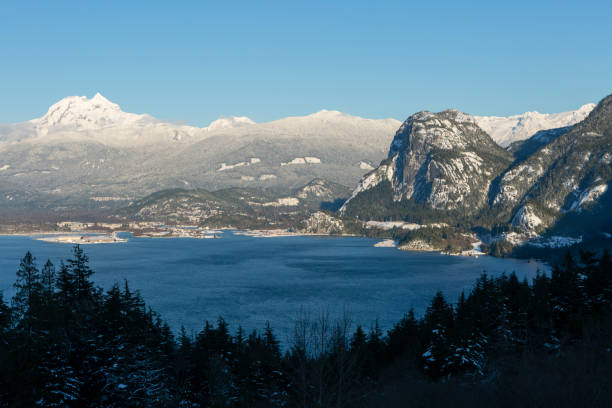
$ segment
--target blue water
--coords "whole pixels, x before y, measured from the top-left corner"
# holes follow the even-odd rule
[[[437,290],[442,290],[450,301],[455,302],[462,289],[469,289],[483,271],[493,275],[515,271],[521,277],[533,278],[538,268],[543,271],[547,267],[539,263],[510,259],[458,257],[437,254],[400,251],[393,248],[375,248],[373,239],[350,237],[293,237],[259,238],[241,236],[226,232],[221,239],[167,239],[133,238],[126,243],[89,245],[83,246],[95,273],[92,279],[106,290],[114,283],[127,279],[131,287],[140,291],[149,306],[162,315],[176,331],[183,324],[188,331],[198,332],[203,326],[203,322],[223,316],[234,330],[239,324],[248,330],[261,329],[268,319],[283,341],[287,340],[296,318],[301,315],[329,312],[332,317],[338,317],[347,310],[354,324],[371,327],[378,318],[382,328],[389,328],[412,307],[421,315]],[[22,236],[0,236],[0,287],[6,299],[14,293],[13,285],[20,258],[30,249],[40,266],[49,258],[56,265],[71,254],[72,245],[45,242]]]

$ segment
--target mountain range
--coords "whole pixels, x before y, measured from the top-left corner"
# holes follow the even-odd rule
[[[387,156],[376,169],[365,175],[340,210],[340,214],[365,220],[389,221],[397,220],[421,223],[442,222],[457,226],[461,231],[488,230],[492,242],[513,245],[561,233],[576,239],[612,237],[612,214],[608,189],[612,178],[612,94],[598,103],[583,120],[571,126],[539,131],[526,140],[512,143],[509,148],[503,150],[481,126],[476,118],[453,109],[437,113],[425,111],[414,114],[405,121],[396,133]],[[559,245],[558,237],[552,241]]]
[[[80,96],[67,97],[52,105],[43,117],[21,123],[0,125],[0,211],[44,210],[67,211],[77,208],[117,208],[159,190],[180,188],[216,190],[227,188],[261,188],[283,192],[297,188],[317,177],[347,186],[354,186],[365,172],[372,170],[385,158],[389,146],[401,122],[394,119],[366,119],[335,111],[323,110],[307,116],[290,117],[266,123],[257,123],[246,117],[223,117],[202,128],[165,122],[146,114],[127,113],[98,93],[92,98]],[[585,105],[576,111],[554,114],[540,114],[532,112],[506,118],[492,117],[474,117],[475,121],[492,136],[496,143],[504,146],[525,138],[528,133],[560,126],[570,126],[579,121],[592,109],[592,105]]]
[[[116,208],[160,190],[180,188],[217,190],[230,187],[286,190],[299,187],[316,178],[322,178],[346,185],[353,185],[365,171],[372,168],[384,157],[387,146],[400,122],[393,119],[372,120],[324,110],[307,116],[286,118],[271,122],[258,124],[245,117],[220,118],[204,128],[174,124],[157,120],[148,115],[139,115],[122,112],[118,106],[97,93],[93,98],[77,97],[66,98],[53,105],[44,117],[23,123],[0,126],[0,209],[6,211],[38,208],[42,210],[67,211],[76,208]]]

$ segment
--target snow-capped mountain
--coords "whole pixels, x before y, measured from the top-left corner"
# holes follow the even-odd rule
[[[421,112],[413,115],[403,123],[391,143],[388,156],[377,168],[364,176],[340,211],[344,215],[379,221],[400,220],[418,223],[431,222],[445,222],[449,225],[457,225],[462,235],[469,231],[465,227],[494,231],[501,226],[511,231],[489,239],[505,241],[510,246],[519,245],[544,233],[564,233],[577,238],[568,242],[579,242],[585,234],[604,236],[612,226],[612,196],[608,193],[612,180],[612,94],[597,104],[583,120],[572,126],[540,131],[512,149],[502,149],[479,127],[477,118],[452,110],[437,113]]]
[[[221,117],[215,121],[211,122],[209,126],[205,128],[208,131],[212,132],[224,129],[229,129],[244,126],[252,125],[257,123],[247,117],[243,116],[239,117],[233,116],[229,116],[227,117]]]
[[[123,112],[118,105],[97,94],[92,98],[78,96],[65,98],[53,105],[43,117],[19,124],[0,125],[0,210],[5,203],[19,208],[24,201],[44,206],[101,206],[118,205],[162,189],[173,188],[204,188],[212,190],[229,187],[295,188],[317,177],[348,186],[355,184],[364,172],[362,163],[377,163],[384,158],[386,150],[400,122],[393,119],[370,120],[334,111],[321,111],[311,115],[291,117],[265,123],[257,123],[246,117],[223,117],[202,128],[164,122],[148,115]]]
[[[394,119],[367,119],[332,110],[323,110],[309,115],[289,117],[265,123],[257,123],[244,116],[220,118],[206,127],[185,126],[157,120],[149,115],[123,112],[118,105],[97,94],[91,98],[76,96],[65,98],[53,105],[43,117],[19,124],[0,125],[0,208],[5,204],[19,207],[24,202],[46,205],[117,205],[159,190],[177,187],[215,189],[233,187],[295,188],[317,177],[347,186],[354,186],[369,168],[387,157],[392,140],[401,123]],[[494,163],[477,152],[473,154],[471,144],[461,134],[467,127],[476,129],[482,119],[447,110],[443,115],[429,113],[412,119],[413,130],[403,126],[396,138],[396,147],[405,142],[408,133],[421,137],[422,157],[399,156],[387,161],[366,179],[386,177],[393,183],[394,195],[426,197],[439,208],[451,208],[457,200],[476,196],[492,179]],[[574,114],[545,115],[538,126],[560,126],[576,120],[588,110],[586,105]],[[503,131],[518,134],[512,127],[500,127],[503,120],[487,118],[493,133],[506,140],[513,135],[503,137]],[[418,165],[429,175],[425,185],[419,184]],[[528,119],[522,119],[521,129],[537,129]],[[487,140],[479,144],[493,150],[499,150]],[[399,164],[403,173],[388,177]],[[436,138],[441,146],[429,142],[431,137]],[[457,140],[445,139],[444,135],[455,135]],[[452,148],[444,150],[443,144],[449,142]],[[448,157],[439,156],[443,151],[450,152]],[[444,186],[434,180],[445,179]],[[482,139],[486,134],[475,129]],[[472,201],[477,208],[481,201]]]
[[[576,110],[558,113],[547,114],[534,111],[508,117],[488,116],[474,116],[476,123],[493,138],[493,140],[503,147],[507,146],[514,142],[527,139],[539,131],[570,126],[582,121],[593,109],[596,105],[593,103],[588,103]]]
[[[598,197],[607,191],[607,186],[612,180],[612,95],[603,99],[586,119],[559,135],[524,159],[518,161],[506,170],[491,193],[493,210],[507,217],[518,207],[513,219],[525,229],[527,225],[543,227],[551,224],[562,214],[580,209],[586,203],[596,202]],[[538,222],[524,224],[525,217]],[[532,139],[540,136],[536,134]]]
[[[123,112],[117,104],[111,102],[99,93],[90,99],[84,96],[72,96],[64,98],[51,106],[46,114],[42,118],[32,120],[39,134],[45,135],[52,132],[71,130],[99,130],[107,127],[130,126],[137,124],[143,125],[152,123],[157,121],[152,117],[145,114],[136,114]]]

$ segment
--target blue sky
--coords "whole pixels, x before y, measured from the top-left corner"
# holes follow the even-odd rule
[[[574,109],[587,102],[596,102],[612,91],[612,1],[415,2],[354,1],[218,1],[214,2],[126,1],[111,2],[3,0],[0,4],[0,122],[18,122],[43,115],[51,104],[67,95],[93,95],[98,91],[129,112],[148,113],[163,119],[205,125],[221,115],[246,115],[257,121],[267,121],[291,115],[302,115],[329,108],[371,118],[393,117],[402,120],[421,109],[437,111],[450,107],[481,115],[507,115],[530,110],[553,112]]]

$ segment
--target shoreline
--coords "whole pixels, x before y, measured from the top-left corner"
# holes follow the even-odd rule
[[[205,230],[207,235],[196,236],[186,235],[159,234],[138,234],[132,231],[127,230],[119,231],[114,231],[114,233],[129,233],[134,238],[161,239],[209,239],[213,238],[220,239],[217,235],[226,231],[230,232],[234,235],[256,238],[310,237],[328,237],[332,238],[355,237],[365,238],[375,240],[373,246],[377,248],[390,248],[403,251],[412,252],[430,252],[442,255],[469,257],[477,258],[480,256],[490,256],[482,252],[474,253],[471,251],[463,251],[463,253],[450,253],[441,249],[433,248],[427,251],[416,249],[410,249],[399,246],[397,242],[391,239],[385,238],[369,237],[353,234],[332,235],[328,234],[300,232],[292,232],[280,229],[268,230],[256,229],[252,230],[246,229],[222,228],[218,228],[213,230]],[[0,233],[0,236],[19,236],[26,237],[45,242],[63,244],[73,244],[86,245],[126,243],[130,239],[117,238],[113,239],[106,231],[92,231],[87,233],[99,235],[104,235],[104,239],[80,239],[80,236],[86,234],[83,232],[64,232],[51,231],[45,232]],[[66,237],[64,240],[59,237]]]
[[[481,257],[495,257],[491,255],[478,251],[469,250],[456,253],[447,252],[442,249],[435,248],[430,250],[425,250],[402,248],[395,242],[391,243],[393,240],[385,238],[369,237],[353,234],[332,235],[326,234],[291,232],[283,230],[249,230],[229,228],[220,228],[213,230],[217,232],[230,231],[235,235],[256,238],[310,237],[325,237],[334,238],[355,237],[375,240],[372,246],[378,248],[418,253],[423,252],[435,253],[440,255],[453,256],[477,259]],[[61,244],[95,245],[98,244],[114,244],[127,243],[130,239],[106,240],[102,240],[75,242],[68,240],[65,241],[52,238],[46,239],[44,237],[34,238],[39,235],[62,236],[70,236],[75,237],[75,232],[60,232],[55,231],[51,232],[0,233],[0,237],[12,237],[17,236],[26,237],[45,242]],[[157,236],[151,235],[136,235],[131,231],[114,231],[119,233],[123,232],[132,234],[132,238],[161,239],[208,239],[213,237],[197,236],[193,236],[161,235]],[[535,261],[547,263],[545,260],[534,258],[522,258],[508,257],[508,259],[513,259],[530,262]],[[105,232],[90,232],[93,234],[105,234]],[[223,239],[218,236],[217,239]]]

